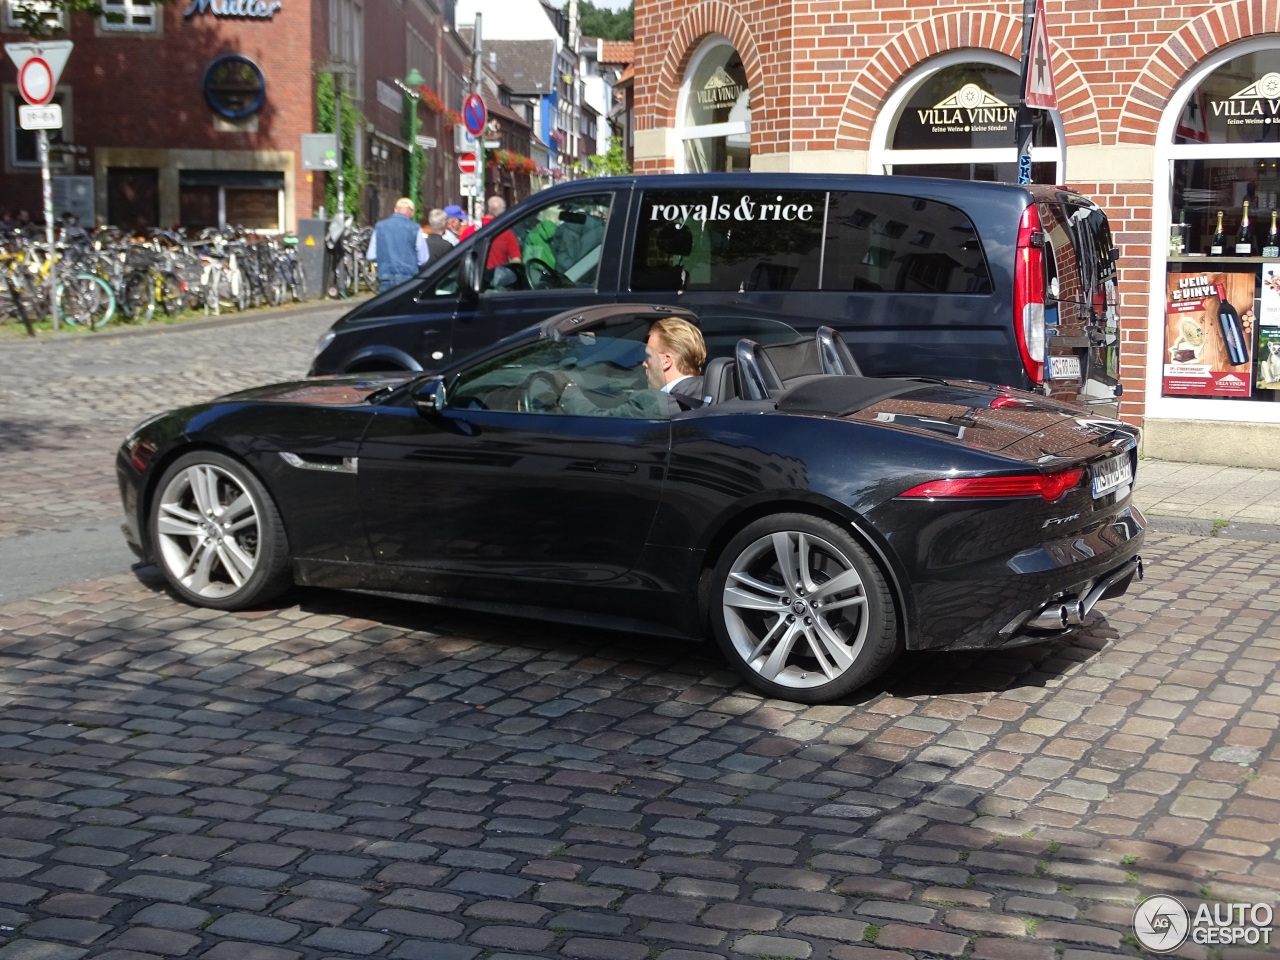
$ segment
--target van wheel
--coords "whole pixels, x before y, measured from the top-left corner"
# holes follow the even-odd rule
[[[819,703],[838,698],[874,679],[892,663],[900,649],[894,601],[880,569],[855,539],[834,523],[804,514],[779,514],[754,521],[729,543],[716,565],[712,582],[712,625],[718,645],[729,663],[753,686],[771,697],[805,703]]]

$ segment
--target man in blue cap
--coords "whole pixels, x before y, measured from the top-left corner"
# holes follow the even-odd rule
[[[403,197],[396,201],[393,215],[380,221],[375,226],[366,257],[371,262],[376,263],[379,289],[383,291],[412,279],[420,267],[428,261],[429,255],[425,238],[414,219],[415,205],[411,199]]]
[[[459,234],[467,218],[461,206],[457,205],[449,205],[444,208],[446,216],[446,224],[444,236],[453,246],[459,242]]]

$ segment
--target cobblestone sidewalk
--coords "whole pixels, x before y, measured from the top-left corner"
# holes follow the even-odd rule
[[[740,688],[709,651],[349,595],[310,592],[284,610],[232,615],[178,605],[149,580],[123,576],[0,607],[0,934],[0,960],[177,957],[271,960],[372,956],[453,960],[518,957],[697,960],[725,957],[972,957],[981,960],[1074,960],[1134,953],[1131,920],[1138,898],[1159,892],[1197,901],[1276,901],[1280,790],[1276,735],[1277,603],[1272,592],[1280,546],[1155,534],[1146,582],[1068,645],[1039,645],[1001,654],[911,656],[882,685],[847,704],[810,708],[761,698]]]

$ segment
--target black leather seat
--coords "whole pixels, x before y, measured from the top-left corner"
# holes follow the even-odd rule
[[[707,362],[703,376],[704,404],[720,403],[738,396],[734,379],[735,363],[733,359],[726,357],[716,357]]]

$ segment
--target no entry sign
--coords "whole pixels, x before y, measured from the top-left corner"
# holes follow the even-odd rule
[[[5,50],[18,68],[18,89],[24,100],[29,104],[37,106],[48,104],[54,97],[58,80],[74,45],[69,41],[51,41],[38,43],[14,43],[5,45]]]

